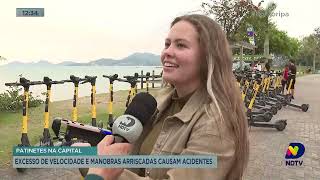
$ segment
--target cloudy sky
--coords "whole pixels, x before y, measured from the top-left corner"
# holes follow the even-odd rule
[[[192,11],[200,9],[201,0],[85,0],[0,0],[0,55],[7,58],[8,62],[16,60],[27,62],[42,60],[47,60],[55,63],[68,60],[74,60],[80,62],[86,62],[101,58],[123,58],[135,52],[147,52],[159,54],[164,46],[164,39],[168,31],[170,22],[177,16]],[[273,20],[278,25],[279,29],[287,31],[290,36],[300,38],[313,32],[314,28],[320,26],[320,11],[316,8],[320,7],[320,1],[314,0],[274,0],[279,5],[275,12],[279,14],[274,16]],[[45,17],[16,17],[16,8],[45,8]],[[263,7],[270,1],[265,0]],[[286,16],[280,17],[280,13],[284,13]],[[259,0],[252,0],[256,5]]]

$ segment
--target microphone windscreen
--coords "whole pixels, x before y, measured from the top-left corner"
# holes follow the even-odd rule
[[[145,125],[148,120],[149,120],[156,110],[157,106],[157,103],[154,97],[148,93],[142,92],[140,93],[139,93],[134,97],[129,105],[126,110],[124,114],[126,114],[131,115],[135,117],[140,121],[142,125]]]

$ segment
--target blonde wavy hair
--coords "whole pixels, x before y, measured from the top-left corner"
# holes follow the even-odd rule
[[[206,84],[207,93],[210,98],[210,103],[206,105],[206,111],[209,116],[213,116],[213,112],[218,111],[221,117],[220,118],[234,134],[235,152],[234,162],[226,178],[229,179],[241,179],[248,164],[249,152],[248,127],[248,121],[245,112],[245,108],[240,96],[240,89],[236,84],[236,80],[232,71],[232,54],[225,34],[218,23],[206,16],[195,14],[185,15],[175,18],[171,25],[171,27],[180,21],[185,21],[191,23],[196,28],[198,35],[202,57],[206,61],[201,64],[201,78]],[[170,85],[168,83],[164,82],[164,86]]]

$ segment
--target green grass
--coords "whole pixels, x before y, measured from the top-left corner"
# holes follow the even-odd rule
[[[12,144],[18,143],[20,141],[19,140],[16,136],[16,134],[19,134],[19,126],[17,123],[19,117],[19,113],[6,113],[2,112],[4,113],[0,113],[0,161],[0,167],[10,164],[9,159],[11,155]]]
[[[0,112],[0,168],[3,168],[11,166],[12,148],[20,143],[22,118],[21,112]],[[38,144],[41,136],[42,136],[43,128],[43,119],[44,105],[34,108],[29,108],[28,133],[28,137],[31,145]],[[62,117],[71,120],[72,104],[72,100],[62,101],[52,102],[50,105],[50,134],[52,138],[54,134],[51,128],[52,119],[55,117]],[[90,96],[87,97],[79,98],[78,105],[78,122],[86,123],[87,124],[91,124],[91,115]],[[105,128],[107,123],[108,118],[107,105],[107,100],[109,100],[109,94],[99,94],[96,96],[97,106],[97,122],[102,121]],[[128,91],[118,91],[114,93],[113,113],[114,117],[119,117],[126,110],[125,104],[127,96]],[[157,89],[153,89],[149,91],[154,97],[157,93]]]

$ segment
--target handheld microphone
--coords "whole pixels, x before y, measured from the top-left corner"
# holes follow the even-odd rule
[[[115,137],[114,143],[124,142],[133,143],[139,138],[143,130],[143,126],[149,121],[156,110],[157,103],[153,96],[148,93],[139,93],[134,97],[123,115],[117,118],[114,122],[112,128],[112,132],[108,130],[101,128],[88,125],[63,119],[55,119],[52,124],[52,128],[58,138],[60,130],[60,124],[66,124],[67,128],[65,135],[66,145],[72,145],[72,139],[76,138],[78,141],[87,142],[91,144],[92,146],[96,146],[106,135],[114,135]]]
[[[149,121],[156,110],[157,106],[157,103],[153,96],[152,96],[148,93],[138,93],[132,100],[128,107],[123,115],[117,118],[114,122],[112,126],[112,133],[115,137],[115,142],[125,142],[132,143],[136,141],[140,136],[143,130],[143,126]]]

